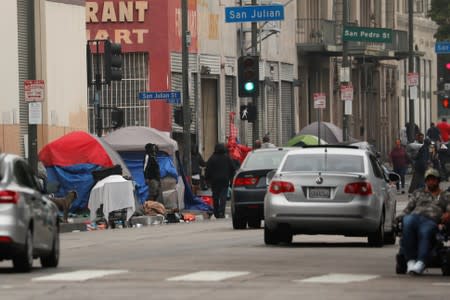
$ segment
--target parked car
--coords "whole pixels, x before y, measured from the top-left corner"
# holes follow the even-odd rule
[[[279,164],[284,156],[290,148],[267,148],[254,150],[248,154],[235,175],[232,186],[231,199],[231,206],[233,229],[244,229],[248,226],[252,228],[260,228],[262,219],[264,218],[264,197],[267,190],[266,174],[270,171],[277,169]]]
[[[264,208],[264,239],[266,244],[276,244],[280,242],[290,243],[294,234],[333,234],[349,236],[367,236],[369,245],[379,247],[385,244],[395,244],[394,222],[396,205],[396,200],[394,194],[395,185],[391,184],[399,180],[399,175],[390,172],[386,177],[380,164],[373,152],[366,149],[359,149],[353,146],[324,146],[307,147],[290,151],[285,156],[271,179],[269,190],[265,197]]]
[[[14,269],[23,272],[29,272],[32,268],[34,258],[40,258],[42,267],[57,267],[59,260],[60,246],[58,212],[57,206],[45,196],[42,186],[37,179],[32,169],[23,158],[16,155],[1,153],[0,158],[0,260],[12,260]]]

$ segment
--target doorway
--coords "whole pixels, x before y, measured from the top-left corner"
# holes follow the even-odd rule
[[[218,141],[218,83],[216,79],[206,78],[202,78],[201,83],[201,91],[202,125],[202,133],[203,156],[206,161],[214,152],[214,148]]]

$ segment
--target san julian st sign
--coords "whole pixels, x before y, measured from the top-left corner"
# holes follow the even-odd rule
[[[263,5],[261,6],[249,6],[227,7],[225,9],[225,22],[229,23],[238,22],[250,22],[269,21],[284,20],[284,5]]]

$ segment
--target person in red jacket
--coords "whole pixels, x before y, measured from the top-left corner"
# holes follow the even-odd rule
[[[446,118],[442,118],[441,122],[437,123],[436,127],[439,129],[441,135],[441,139],[443,143],[447,143],[449,140],[450,126],[447,122]]]
[[[397,181],[396,185],[398,193],[400,190],[400,183],[402,189],[401,193],[404,194],[405,192],[404,188],[405,186],[405,176],[409,161],[409,159],[405,149],[401,144],[401,143],[400,139],[396,139],[395,146],[390,153],[390,159],[393,166],[393,171],[400,175],[400,182]]]

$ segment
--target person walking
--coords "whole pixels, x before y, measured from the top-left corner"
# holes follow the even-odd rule
[[[430,157],[429,148],[431,142],[428,138],[424,140],[424,135],[421,133],[417,135],[417,143],[422,144],[415,155],[410,155],[410,157],[413,161],[413,175],[408,192],[411,193],[415,190],[424,186],[424,174],[429,164]],[[408,145],[409,146],[412,144]]]
[[[440,176],[437,170],[430,168],[425,172],[425,187],[417,190],[412,194],[408,203],[402,214],[396,217],[396,221],[402,220],[402,238],[400,244],[400,252],[405,256],[407,263],[407,273],[412,274],[422,274],[426,267],[427,261],[430,256],[431,244],[438,229],[438,224],[448,222],[450,211],[450,194],[440,189]]]
[[[262,140],[263,144],[262,142],[261,148],[272,148],[276,147],[275,145],[270,142],[270,137],[267,135],[265,135]]]
[[[442,121],[437,123],[436,127],[439,129],[441,137],[441,141],[446,144],[449,140],[450,126],[447,122],[447,120],[446,118],[442,118],[441,120]]]
[[[203,158],[199,152],[197,145],[193,145],[191,151],[191,157],[192,179],[191,181],[192,185],[192,191],[194,195],[198,195],[197,194],[200,189],[202,178],[202,174],[201,169],[202,167],[206,167],[206,163]]]
[[[228,189],[235,173],[235,167],[233,162],[227,153],[226,147],[222,142],[215,145],[214,152],[206,163],[206,173],[205,178],[207,182],[211,187],[213,196],[214,208],[214,216],[217,218],[225,218],[225,211]]]
[[[395,147],[392,150],[389,155],[391,162],[393,166],[393,171],[400,175],[400,182],[397,181],[396,184],[397,192],[399,192],[400,190],[400,185],[401,183],[401,193],[404,194],[405,192],[404,187],[405,189],[405,176],[408,165],[409,159],[405,149],[404,148],[401,144],[401,140],[397,138]]]
[[[257,139],[254,144],[253,146],[253,150],[258,149],[260,149],[262,144],[261,145],[261,141],[258,139]]]
[[[430,125],[430,127],[427,131],[426,135],[430,140],[438,145],[441,140],[441,136],[439,128],[436,127],[434,122],[433,121]]]
[[[146,152],[144,160],[144,177],[145,181],[148,186],[149,191],[147,200],[156,201],[163,204],[163,200],[161,188],[160,168],[157,159],[157,155],[158,149],[157,145],[148,142],[145,146],[145,152]]]

